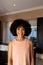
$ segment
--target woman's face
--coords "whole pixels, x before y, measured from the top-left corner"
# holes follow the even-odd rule
[[[17,27],[16,32],[17,36],[22,37],[24,36],[25,32],[25,31],[24,27],[20,26],[21,27]]]

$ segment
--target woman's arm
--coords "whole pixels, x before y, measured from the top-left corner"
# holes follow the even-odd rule
[[[30,48],[31,56],[31,65],[34,65],[34,56],[33,45],[31,40],[30,44]]]
[[[8,46],[8,65],[12,65],[12,42],[10,42]]]

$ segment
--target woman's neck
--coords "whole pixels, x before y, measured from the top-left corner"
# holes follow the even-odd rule
[[[25,39],[25,37],[17,37],[16,40],[20,41]]]

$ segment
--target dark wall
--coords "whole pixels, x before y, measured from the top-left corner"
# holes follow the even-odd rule
[[[1,20],[0,22],[0,41],[1,39]]]
[[[2,22],[0,20],[0,45],[2,42],[2,26],[1,28]]]
[[[43,17],[39,18],[37,20],[37,37],[38,47],[38,51],[36,52],[43,53]]]

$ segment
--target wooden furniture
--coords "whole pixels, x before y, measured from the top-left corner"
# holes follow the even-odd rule
[[[7,63],[8,57],[7,59],[8,55],[8,46],[6,45],[0,45],[0,65],[7,65]]]

